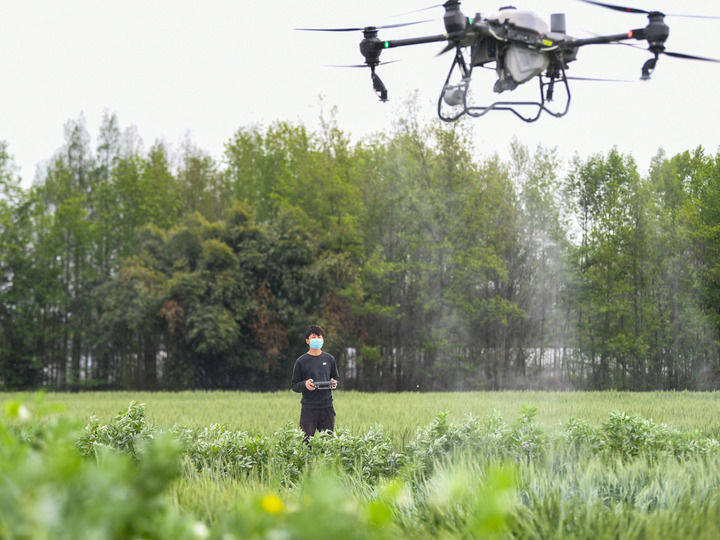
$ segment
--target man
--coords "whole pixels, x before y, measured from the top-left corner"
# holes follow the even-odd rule
[[[321,350],[324,343],[324,331],[320,326],[312,325],[306,329],[306,342],[308,346],[308,351],[297,359],[294,366],[291,386],[292,390],[298,393],[302,392],[300,426],[305,435],[306,440],[318,430],[325,430],[334,431],[335,413],[333,406],[332,390],[337,388],[339,377],[335,360],[333,356]],[[316,389],[314,381],[332,381],[331,389]]]

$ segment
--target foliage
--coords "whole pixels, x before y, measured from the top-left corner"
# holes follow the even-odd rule
[[[78,446],[84,455],[97,455],[98,450],[111,448],[139,459],[138,445],[161,435],[169,435],[178,441],[187,462],[196,470],[210,469],[219,474],[242,478],[249,475],[276,474],[288,485],[298,481],[307,469],[330,465],[346,473],[356,475],[369,483],[401,474],[426,476],[432,473],[436,464],[463,454],[481,456],[494,461],[540,462],[546,455],[564,447],[573,454],[589,454],[628,459],[639,457],[655,460],[668,456],[679,459],[720,456],[720,441],[695,431],[683,432],[638,416],[615,412],[599,427],[595,428],[577,418],[569,420],[560,432],[547,434],[534,421],[536,407],[524,406],[515,422],[508,424],[496,413],[482,420],[469,416],[459,424],[448,422],[447,412],[440,413],[429,426],[418,428],[415,437],[404,447],[398,448],[379,425],[360,435],[343,429],[333,432],[318,432],[306,443],[300,430],[288,425],[269,435],[252,435],[216,424],[197,430],[177,425],[166,432],[145,422],[144,406],[133,402],[106,426],[93,417],[78,441]]]
[[[112,450],[97,448],[97,460],[84,459],[73,442],[74,432],[72,425],[65,422],[50,421],[35,429],[36,441],[43,440],[43,445],[32,444],[15,435],[30,418],[21,412],[25,406],[9,405],[6,409],[6,417],[0,424],[0,500],[3,510],[0,514],[0,536],[7,538],[102,538],[159,537],[194,538],[195,521],[179,512],[165,496],[165,492],[180,473],[177,443],[169,437],[162,437],[143,446],[142,461],[135,462],[125,455]]]
[[[575,537],[682,538],[692,533],[699,538],[711,538],[720,530],[718,489],[720,485],[720,444],[695,432],[680,432],[643,418],[615,412],[597,427],[575,418],[557,432],[545,433],[535,425],[536,408],[523,407],[517,421],[507,424],[495,413],[482,422],[470,417],[456,425],[443,412],[404,447],[396,447],[379,426],[361,435],[344,432],[317,435],[306,445],[299,430],[287,427],[269,436],[252,436],[216,425],[198,430],[176,426],[166,431],[145,422],[143,405],[132,403],[105,426],[92,420],[89,430],[49,412],[41,401],[30,404],[7,402],[0,425],[0,495],[3,505],[0,534],[12,537],[91,537],[265,538],[274,536],[308,538],[327,533],[349,538],[444,537],[525,537],[562,538]]]
[[[268,460],[268,449],[267,438],[263,436],[252,437],[242,432],[231,432],[225,426],[213,424],[185,441],[187,458],[199,469],[208,467],[225,474],[239,475],[250,470],[262,471]]]
[[[337,358],[345,389],[384,390],[570,389],[714,389],[720,387],[720,158],[699,149],[669,157],[659,153],[644,176],[630,155],[617,149],[562,164],[552,148],[529,149],[514,140],[508,159],[482,155],[465,126],[420,125],[411,109],[391,130],[356,143],[328,116],[317,131],[282,121],[266,127],[240,127],[227,143],[220,163],[186,140],[173,163],[169,149],[159,142],[144,151],[138,134],[109,113],[103,117],[94,146],[83,117],[67,122],[64,141],[31,188],[22,190],[6,143],[0,149],[0,388],[19,389],[47,386],[56,389],[286,389],[293,359],[304,351],[303,327],[316,321],[327,330],[326,348]]]
[[[407,511],[407,487],[400,479],[380,484],[374,494],[365,499],[356,497],[347,477],[325,464],[302,478],[300,497],[284,498],[270,491],[244,500],[210,528],[175,506],[167,495],[169,487],[181,472],[180,452],[183,445],[173,436],[156,433],[140,442],[140,435],[149,431],[143,422],[143,406],[133,403],[108,426],[98,426],[94,420],[77,445],[70,425],[52,418],[37,426],[36,435],[46,443],[39,447],[15,436],[25,423],[34,421],[28,408],[17,401],[5,406],[5,417],[0,425],[0,499],[4,506],[0,518],[0,533],[3,537],[104,538],[149,537],[204,538],[262,538],[279,534],[300,538],[317,537],[319,525],[327,533],[349,538],[395,538],[402,530],[395,521],[395,513]],[[464,520],[465,531],[500,532],[511,508],[512,479],[510,470],[499,469],[482,482],[483,490],[464,490],[462,503],[470,513]],[[195,436],[190,444],[191,460],[198,456],[204,463],[242,461],[238,446],[229,441],[243,437],[215,426]],[[456,504],[456,481],[446,482],[445,477],[457,474],[447,469],[430,479],[434,487],[426,492],[419,508],[431,504],[437,513]],[[331,449],[319,437],[311,451],[315,459]],[[378,447],[372,442],[378,434],[370,434],[357,443],[356,448]],[[318,521],[318,515],[332,508],[332,519]],[[88,448],[96,459],[85,459],[79,450],[88,453]],[[222,476],[226,472],[215,468],[214,472]]]
[[[78,442],[79,450],[85,455],[93,455],[97,456],[100,451],[110,448],[124,452],[136,458],[139,447],[143,442],[153,438],[153,429],[145,423],[145,406],[136,402],[131,402],[125,411],[120,411],[109,424],[101,424],[99,420],[93,416],[85,427],[83,433]]]
[[[611,413],[608,419],[598,428],[594,428],[581,420],[573,419],[566,423],[564,437],[576,449],[582,448],[593,453],[626,459],[641,456],[651,459],[657,459],[661,456],[667,455],[682,459],[689,457],[717,455],[720,448],[720,441],[711,437],[702,437],[696,432],[682,432],[638,415],[629,415],[617,411]]]

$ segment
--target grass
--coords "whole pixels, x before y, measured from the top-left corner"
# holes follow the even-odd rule
[[[515,392],[370,393],[336,391],[334,396],[338,427],[345,427],[355,431],[364,431],[378,423],[396,438],[415,434],[416,427],[427,425],[440,411],[448,411],[450,421],[459,421],[468,414],[483,418],[496,410],[505,419],[515,418],[523,405],[535,405],[538,410],[536,421],[544,430],[552,430],[572,417],[581,418],[595,425],[606,420],[609,412],[619,410],[628,414],[637,414],[682,430],[698,429],[705,435],[720,438],[720,392],[660,392],[644,393],[622,392]],[[84,418],[95,415],[104,423],[133,400],[145,403],[149,421],[167,429],[176,423],[195,428],[217,423],[253,433],[271,433],[288,423],[297,424],[299,419],[299,395],[289,391],[265,393],[233,392],[121,392],[47,393],[45,403],[61,405],[69,415]],[[0,401],[29,401],[30,394],[0,393]]]
[[[496,536],[502,538],[563,539],[685,539],[689,537],[708,540],[720,537],[720,464],[718,460],[690,459],[685,462],[666,457],[651,465],[645,460],[616,461],[590,456],[577,456],[577,460],[568,461],[565,453],[552,451],[541,460],[517,462],[512,468],[516,493],[498,509],[497,495],[487,491],[487,478],[503,464],[487,456],[465,455],[438,464],[431,477],[415,479],[403,502],[393,508],[393,519],[398,528],[398,538],[490,538],[494,535],[477,535],[474,521],[488,511],[503,511],[504,530]],[[296,487],[280,487],[276,478],[221,479],[211,472],[186,475],[173,486],[174,499],[180,507],[212,526],[233,512],[239,501],[252,499],[253,494],[279,493],[284,501],[302,501],[305,486],[314,473],[310,472]],[[341,479],[356,500],[371,501],[381,489],[368,485],[355,475],[340,475]]]
[[[492,438],[474,446],[452,444],[446,457],[436,458],[428,468],[405,469],[392,479],[369,477],[358,469],[326,471],[311,463],[296,480],[289,481],[284,469],[270,468],[237,475],[220,468],[197,468],[184,458],[183,473],[162,491],[171,501],[164,518],[199,520],[213,532],[212,537],[257,537],[279,536],[309,538],[317,533],[317,514],[336,507],[332,522],[341,537],[395,538],[511,537],[516,538],[716,538],[720,536],[720,454],[674,456],[666,453],[637,454],[596,453],[590,436],[580,449],[527,429],[523,441],[539,443],[539,450],[509,459],[493,452]],[[496,411],[508,422],[516,421],[522,405],[537,406],[536,424],[547,434],[557,433],[559,426],[573,416],[596,426],[607,422],[611,410],[639,415],[684,431],[697,430],[705,436],[720,438],[720,393],[539,392],[383,393],[336,392],[337,425],[361,434],[377,423],[397,442],[415,437],[418,428],[428,426],[440,411],[447,411],[449,422],[462,422],[468,412],[482,419]],[[215,423],[257,434],[271,434],[289,422],[296,425],[299,413],[299,395],[293,393],[195,392],[168,393],[114,392],[106,393],[47,393],[44,404],[62,406],[65,415],[85,419],[94,414],[104,423],[134,400],[145,403],[148,421],[165,430],[178,422],[197,429]],[[55,483],[40,489],[40,494],[66,489],[65,476],[54,473],[37,479]],[[613,432],[627,443],[638,438],[630,418]],[[262,506],[267,497],[279,497],[285,509],[277,516]],[[4,393],[0,401],[32,402],[34,395]],[[8,474],[16,470],[34,471],[36,464],[29,453],[25,469],[9,465]],[[79,484],[83,493],[104,478]],[[375,443],[370,444],[367,456],[382,455]],[[319,456],[332,456],[315,443]],[[159,537],[172,536],[164,524]],[[391,493],[395,481],[401,491]],[[117,481],[109,469],[105,474]]]

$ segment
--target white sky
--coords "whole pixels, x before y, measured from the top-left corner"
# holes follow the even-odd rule
[[[389,16],[425,6],[439,0],[361,0],[269,1],[177,0],[74,0],[67,2],[40,0],[3,0],[0,6],[0,140],[8,141],[26,186],[32,181],[38,163],[50,157],[62,143],[64,122],[83,113],[94,138],[104,110],[116,113],[123,126],[135,125],[147,148],[158,137],[174,145],[188,134],[199,147],[221,159],[224,144],[239,127],[281,120],[299,121],[316,128],[320,109],[318,97],[322,92],[327,108],[337,105],[339,126],[356,138],[391,127],[408,95],[417,89],[422,113],[428,119],[435,118],[435,103],[453,56],[433,57],[442,44],[430,44],[384,51],[383,60],[403,60],[378,70],[390,92],[390,103],[377,102],[367,70],[333,69],[323,65],[362,63],[358,47],[361,33],[322,33],[292,31],[297,26],[363,26],[442,16],[442,9],[400,18]],[[562,120],[544,116],[536,124],[525,124],[508,113],[496,112],[472,121],[479,156],[497,152],[504,156],[514,135],[526,145],[556,146],[564,158],[606,151],[614,145],[634,155],[643,171],[661,145],[670,154],[703,145],[714,154],[720,144],[720,65],[663,57],[650,83],[621,84],[574,82],[571,110]],[[591,33],[618,33],[645,26],[647,17],[609,11],[570,0],[516,1],[514,6],[535,11],[549,23],[550,12],[566,12],[569,33],[583,38]],[[570,75],[637,79],[648,53],[619,46],[598,46],[581,49],[578,61],[571,64]],[[667,50],[720,58],[720,21],[667,18],[671,31]],[[628,5],[661,11],[720,15],[720,4],[713,1],[649,0]],[[443,33],[442,21],[380,32],[383,39]],[[472,93],[493,100],[493,73],[476,71]],[[465,2],[462,7],[467,15],[494,13],[509,0]],[[526,85],[536,91],[535,80]]]

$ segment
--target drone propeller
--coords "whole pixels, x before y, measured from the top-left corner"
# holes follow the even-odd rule
[[[430,6],[410,11],[390,16],[393,17],[401,17],[417,13],[433,10],[444,6],[444,4],[437,4]]]
[[[344,68],[366,68],[371,67],[367,64],[356,64],[354,65],[326,65],[323,67]],[[390,61],[386,61],[382,62],[376,65],[384,65],[394,63],[400,61],[398,60],[394,60]]]
[[[371,72],[371,78],[373,89],[376,93],[380,101],[384,102],[388,101],[388,93],[387,89],[378,75],[376,74],[375,69],[378,66],[397,62],[400,60],[395,60],[391,61],[387,61],[376,64],[366,64],[344,65],[327,65],[324,67],[343,68],[370,68]]]
[[[391,16],[394,17],[399,17],[427,11],[434,10],[440,8],[445,8],[446,12],[450,11],[454,11],[455,9],[459,9],[460,0],[447,0],[443,3],[437,4],[402,13]]]
[[[716,63],[720,63],[719,59],[704,57],[682,53],[673,52],[671,51],[663,50],[658,53],[661,54],[672,57],[681,59],[685,59],[703,61]],[[616,45],[621,45],[638,49],[640,50],[652,52],[648,49],[631,43],[621,42],[613,42],[609,44]]]
[[[711,58],[668,51],[663,49],[664,50],[658,50],[658,54],[663,54],[672,57],[677,58],[711,62],[716,63],[720,63],[720,60]],[[626,42],[618,41],[616,42],[610,42],[611,45],[620,45],[635,48],[641,50],[647,51],[652,53],[653,51],[641,46]],[[591,32],[587,32],[595,36],[598,36],[598,34]],[[587,0],[580,0],[585,1]]]
[[[578,0],[585,3],[586,3],[603,7],[613,10],[624,12],[644,14],[648,14],[651,12],[641,9],[621,6],[599,2],[591,0]]]
[[[363,31],[368,28],[372,28],[376,30],[409,26],[430,22],[434,19],[428,19],[426,20],[412,22],[378,26],[364,27],[340,28],[295,28],[295,30],[302,31],[338,32],[346,32]]]
[[[672,57],[684,59],[696,60],[716,63],[720,63],[720,60],[711,58],[692,55],[681,53],[667,51],[663,51],[662,54]]]
[[[441,56],[446,53],[456,48],[457,44],[454,42],[450,41],[442,50],[435,55],[437,57]]]
[[[567,80],[589,81],[592,82],[615,82],[630,83],[634,83],[638,81],[634,80],[615,79],[605,78],[594,78],[582,77],[566,76]]]
[[[645,14],[658,13],[657,11],[648,11],[643,9],[623,6],[590,0],[577,0],[579,1],[617,11],[629,13]],[[679,14],[663,14],[664,16],[692,18],[709,19],[720,19],[720,16],[697,15]]]

